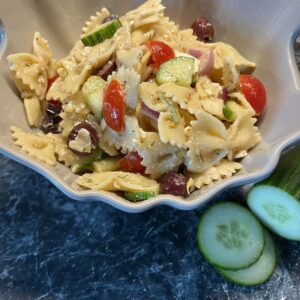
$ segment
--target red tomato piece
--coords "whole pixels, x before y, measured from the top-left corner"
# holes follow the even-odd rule
[[[120,169],[127,172],[140,173],[145,173],[146,167],[141,164],[142,160],[142,158],[138,153],[133,151],[134,152],[130,152],[118,162]]]
[[[253,76],[252,75],[242,74],[239,79],[240,83],[240,89],[243,94],[255,111],[257,116],[261,114],[265,107],[266,103],[266,92],[265,88],[263,84],[260,80]]]
[[[123,131],[124,127],[125,102],[124,100],[125,94],[120,84],[117,80],[112,80],[110,84],[106,88],[104,92],[103,107],[103,116],[106,123],[110,128],[117,132]]]
[[[53,77],[48,79],[47,88],[47,92],[49,90],[52,85],[59,77],[59,75],[57,75]]]
[[[152,41],[147,44],[151,52],[151,58],[154,64],[153,65],[155,69],[157,69],[161,66],[160,65],[166,62],[175,57],[175,53],[172,48],[163,42],[159,41]]]

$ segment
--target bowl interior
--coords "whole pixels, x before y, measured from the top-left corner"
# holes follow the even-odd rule
[[[263,142],[253,150],[244,162],[245,172],[249,178],[265,167],[273,157],[271,154],[277,144],[289,139],[299,139],[300,121],[299,117],[300,107],[299,76],[292,49],[293,38],[300,27],[300,19],[298,15],[300,4],[293,1],[256,0],[252,1],[220,0],[179,0],[175,1],[165,0],[166,14],[180,24],[181,28],[189,27],[193,20],[200,16],[205,16],[211,19],[215,26],[216,40],[229,43],[249,59],[257,63],[256,75],[265,83],[268,95],[268,102],[267,109],[260,121],[260,131],[263,137]],[[35,31],[40,31],[44,37],[48,40],[55,57],[60,58],[66,55],[80,35],[82,26],[86,20],[103,6],[108,7],[113,13],[121,15],[144,1],[121,1],[71,0],[67,1],[59,0],[12,0],[0,2],[1,17],[6,27],[8,38],[8,43],[6,51],[0,63],[0,88],[1,92],[0,101],[1,108],[0,115],[0,139],[1,151],[44,174],[61,189],[75,199],[97,198],[109,202],[119,207],[133,205],[110,193],[102,193],[98,194],[77,192],[72,189],[72,184],[74,177],[66,167],[60,165],[52,168],[43,165],[19,151],[12,143],[9,128],[12,124],[29,131],[19,94],[10,78],[8,66],[5,56],[12,53],[31,51],[32,39]],[[195,207],[209,198],[202,196],[210,192],[212,195],[214,191],[205,190],[194,195],[188,200],[190,208]],[[181,204],[172,197],[160,196],[157,201],[168,203],[174,201]],[[238,176],[231,182],[239,185]],[[240,183],[247,183],[246,176]]]

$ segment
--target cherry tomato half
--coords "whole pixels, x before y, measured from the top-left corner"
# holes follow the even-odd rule
[[[47,88],[47,92],[49,90],[52,85],[59,77],[59,75],[57,75],[53,77],[48,79]]]
[[[243,94],[255,111],[257,116],[259,116],[262,112],[263,111],[266,104],[266,92],[265,88],[263,84],[260,80],[253,76],[252,75],[242,74],[239,79],[240,85],[240,89]]]
[[[151,52],[151,57],[154,64],[153,64],[155,69],[157,69],[161,66],[160,65],[171,59],[175,57],[175,53],[172,48],[163,42],[159,41],[152,41],[147,44]]]
[[[103,107],[103,116],[106,123],[110,128],[117,132],[123,131],[124,127],[125,102],[124,99],[125,95],[120,84],[117,80],[112,80],[110,84],[106,88],[104,92]]]
[[[142,160],[142,156],[141,158],[138,153],[133,151],[134,152],[130,152],[118,162],[120,169],[127,172],[141,173],[143,174],[144,173],[146,168],[141,164]]]

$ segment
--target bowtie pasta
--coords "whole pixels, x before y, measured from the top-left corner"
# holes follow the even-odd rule
[[[262,140],[255,123],[265,104],[265,92],[262,83],[251,74],[255,68],[255,64],[245,58],[230,45],[220,42],[212,42],[214,31],[212,24],[205,18],[198,18],[189,29],[182,30],[164,14],[164,7],[160,0],[149,0],[139,7],[120,17],[104,8],[86,22],[80,38],[66,57],[58,60],[54,59],[47,41],[38,31],[34,36],[32,53],[9,54],[8,59],[12,76],[23,100],[28,123],[34,131],[26,132],[14,126],[10,128],[15,145],[36,159],[53,166],[58,162],[68,166],[78,177],[75,184],[82,189],[102,190],[120,193],[129,201],[143,201],[164,192],[185,198],[195,190],[229,177],[243,168],[239,160]],[[253,99],[253,89],[259,99]]]

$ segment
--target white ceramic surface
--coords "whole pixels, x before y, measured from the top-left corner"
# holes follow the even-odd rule
[[[195,209],[226,188],[248,184],[262,179],[272,172],[276,165],[283,149],[300,140],[300,81],[292,47],[296,34],[300,29],[300,0],[254,0],[250,1],[240,0],[167,0],[163,2],[167,6],[166,13],[183,27],[189,26],[196,17],[203,15],[209,17],[215,25],[216,39],[230,43],[244,55],[257,63],[256,75],[265,83],[268,94],[268,105],[265,113],[260,122],[260,129],[264,141],[252,151],[243,162],[245,172],[195,193],[185,200],[168,195],[161,195],[153,199],[138,203],[131,203],[111,193],[106,192],[78,191],[72,186],[75,176],[61,164],[54,168],[49,167],[21,152],[12,142],[9,129],[12,124],[29,131],[21,101],[9,75],[8,65],[4,58],[0,63],[0,151],[11,158],[41,173],[62,191],[73,199],[85,201],[92,200],[102,201],[128,212],[140,212],[161,204],[167,204],[182,210]],[[103,6],[107,6],[114,14],[122,14],[140,4],[143,1],[55,0],[0,0],[0,17],[5,24],[8,35],[8,45],[4,56],[13,53],[30,51],[34,32],[39,31],[48,39],[55,56],[59,58],[65,55],[79,36],[81,27],[88,18]]]

